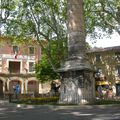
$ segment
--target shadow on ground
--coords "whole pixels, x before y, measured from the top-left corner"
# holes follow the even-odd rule
[[[98,105],[100,106],[95,105],[91,105],[73,106],[61,106],[45,105],[37,106],[33,105],[29,105],[11,104],[8,103],[4,104],[0,104],[0,120],[120,120],[120,105]]]

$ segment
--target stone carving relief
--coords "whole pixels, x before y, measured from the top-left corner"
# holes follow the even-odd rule
[[[61,95],[62,93],[61,97],[62,101],[64,101],[68,102],[68,101],[72,103],[72,102],[75,103],[79,103],[84,97],[84,99],[88,99],[92,94],[92,78],[91,80],[90,72],[84,71],[70,71],[68,72],[63,74],[62,77],[61,84],[62,82],[61,87]]]

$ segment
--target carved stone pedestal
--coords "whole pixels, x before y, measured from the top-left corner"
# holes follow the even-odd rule
[[[74,60],[69,60],[64,63],[63,65],[59,70],[59,72],[61,76],[61,81],[60,96],[60,100],[59,102],[63,104],[89,104],[94,103],[95,93],[95,86],[94,82],[93,73],[90,68],[89,64],[85,64],[79,61],[81,60],[78,59],[72,59]],[[84,61],[85,63],[85,60]]]

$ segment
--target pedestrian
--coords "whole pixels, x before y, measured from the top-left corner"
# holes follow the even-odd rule
[[[14,85],[13,84],[13,90],[15,94],[15,92],[16,86]]]
[[[98,86],[97,90],[98,92],[99,98],[103,98],[102,86],[100,86],[102,85]]]
[[[113,97],[113,90],[111,86],[107,92],[107,95],[108,99],[114,98]]]
[[[117,96],[116,95],[116,86],[114,85],[112,86],[113,92],[113,97]]]
[[[20,92],[20,85],[18,83],[15,87],[15,89],[16,99],[18,99]]]

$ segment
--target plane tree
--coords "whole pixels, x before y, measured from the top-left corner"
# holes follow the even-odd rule
[[[63,37],[63,33],[66,34],[66,5],[67,1],[65,0],[40,0],[42,1],[36,0],[1,0],[0,3],[0,18],[1,24],[3,23],[7,23],[6,31],[9,33],[17,35],[23,34],[28,35],[32,34],[36,32],[38,35],[38,29],[39,31],[40,36],[41,36],[45,38],[49,35],[46,34],[51,30],[55,32],[52,36],[59,35],[56,37]],[[91,35],[96,33],[97,34],[95,31],[96,28],[99,28],[104,31],[110,34],[114,31],[116,31],[119,35],[120,33],[120,1],[118,0],[113,0],[115,1],[110,0],[104,1],[106,0],[93,0],[95,1],[89,0],[84,0],[85,21],[86,25],[86,34],[90,33]],[[16,32],[13,28],[11,32],[10,29],[15,27],[17,30],[19,27],[19,32]],[[47,29],[50,28],[49,30]]]
[[[96,28],[99,30],[102,30],[100,31],[105,32],[105,35],[110,35],[115,32],[114,31],[118,33],[120,36],[120,1],[118,0],[113,0],[115,1],[110,0],[104,1],[106,0],[84,0],[84,4],[85,16],[86,29],[87,33],[93,33],[91,34],[92,38],[102,37],[101,36],[101,34],[97,33]]]
[[[63,54],[64,53],[61,48],[65,48],[66,50],[67,44],[64,43],[67,39],[67,20],[66,13],[67,0],[1,0],[0,3],[0,17],[1,25],[0,23],[1,34],[6,35],[12,36],[16,36],[24,40],[29,37],[34,38],[38,41],[48,57],[48,61],[52,67],[53,70],[55,71],[58,65],[56,66],[55,67],[55,62],[53,59],[53,54],[57,55],[58,56],[54,59],[58,58],[59,54]],[[110,0],[104,1],[106,0],[84,0],[85,29],[86,31],[85,32],[86,36],[89,35],[93,38],[101,37],[101,33],[96,32],[100,30],[106,33],[106,35],[111,35],[115,30],[119,35],[120,33],[120,1],[118,0],[113,0],[115,1]],[[56,43],[56,47],[55,47],[58,54],[56,54],[52,52],[51,41],[57,41]],[[47,41],[47,47],[40,41],[43,40]],[[59,65],[64,56],[64,54],[61,58],[60,56]]]

